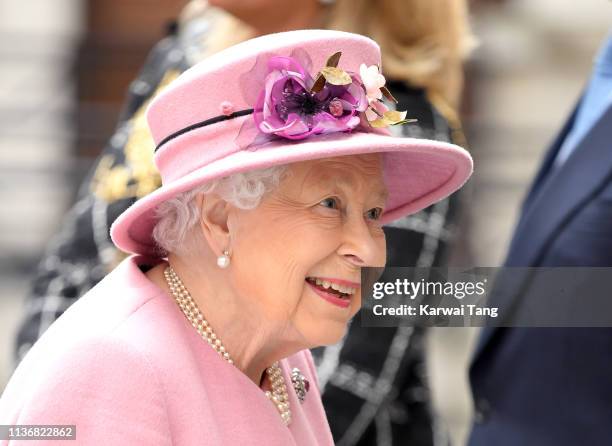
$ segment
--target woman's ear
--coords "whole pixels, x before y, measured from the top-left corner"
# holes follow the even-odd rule
[[[217,256],[221,255],[226,249],[229,249],[230,235],[228,225],[229,214],[232,206],[218,195],[213,193],[203,193],[199,195],[200,213],[200,227],[205,238],[211,248]]]

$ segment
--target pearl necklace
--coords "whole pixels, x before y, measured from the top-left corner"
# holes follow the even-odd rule
[[[172,267],[168,265],[163,272],[167,283],[175,300],[184,314],[198,332],[212,347],[218,354],[230,364],[234,364],[234,362],[220,340],[216,335],[208,322],[203,316],[199,308]],[[265,370],[270,379],[272,387],[272,391],[266,391],[265,394],[275,405],[285,425],[289,425],[291,421],[291,413],[286,384],[278,361]]]

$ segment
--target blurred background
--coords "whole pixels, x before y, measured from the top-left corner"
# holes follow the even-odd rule
[[[155,2],[155,8],[146,0],[0,0],[0,247],[0,391],[9,378],[12,343],[31,276],[51,235],[57,232],[60,219],[75,197],[78,187],[113,130],[127,88],[153,44],[164,35],[171,20],[177,16],[184,2],[167,0]],[[479,44],[466,64],[466,80],[461,114],[470,150],[475,160],[475,171],[466,194],[469,203],[459,229],[460,236],[452,259],[458,265],[497,266],[503,258],[519,205],[544,151],[570,112],[587,79],[597,47],[612,25],[612,2],[603,0],[538,0],[478,1],[470,2],[470,20]],[[467,387],[466,370],[476,333],[475,328],[431,329],[428,336],[428,369],[434,394],[435,407],[457,445],[463,444],[468,431],[472,410]]]

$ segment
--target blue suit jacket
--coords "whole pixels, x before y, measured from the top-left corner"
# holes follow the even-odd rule
[[[612,328],[484,328],[469,371],[475,406],[475,422],[468,446],[541,446],[612,445]],[[612,266],[612,103],[607,109],[563,165],[557,169],[552,168],[554,159],[574,120],[577,107],[548,152],[523,205],[520,219],[510,246],[506,266]],[[539,277],[537,273],[526,276],[509,292],[496,297],[500,306],[518,308],[526,299],[535,299]]]

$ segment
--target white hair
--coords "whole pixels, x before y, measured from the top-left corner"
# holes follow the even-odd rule
[[[202,241],[199,236],[200,231],[196,231],[195,237],[200,240],[187,239],[192,230],[200,220],[200,211],[198,196],[203,193],[216,193],[227,202],[241,209],[253,209],[257,207],[264,195],[277,187],[287,167],[286,165],[272,167],[233,174],[202,185],[182,193],[164,202],[157,207],[155,212],[157,219],[152,235],[160,250],[160,254],[171,252],[182,254],[192,254],[199,248]]]

